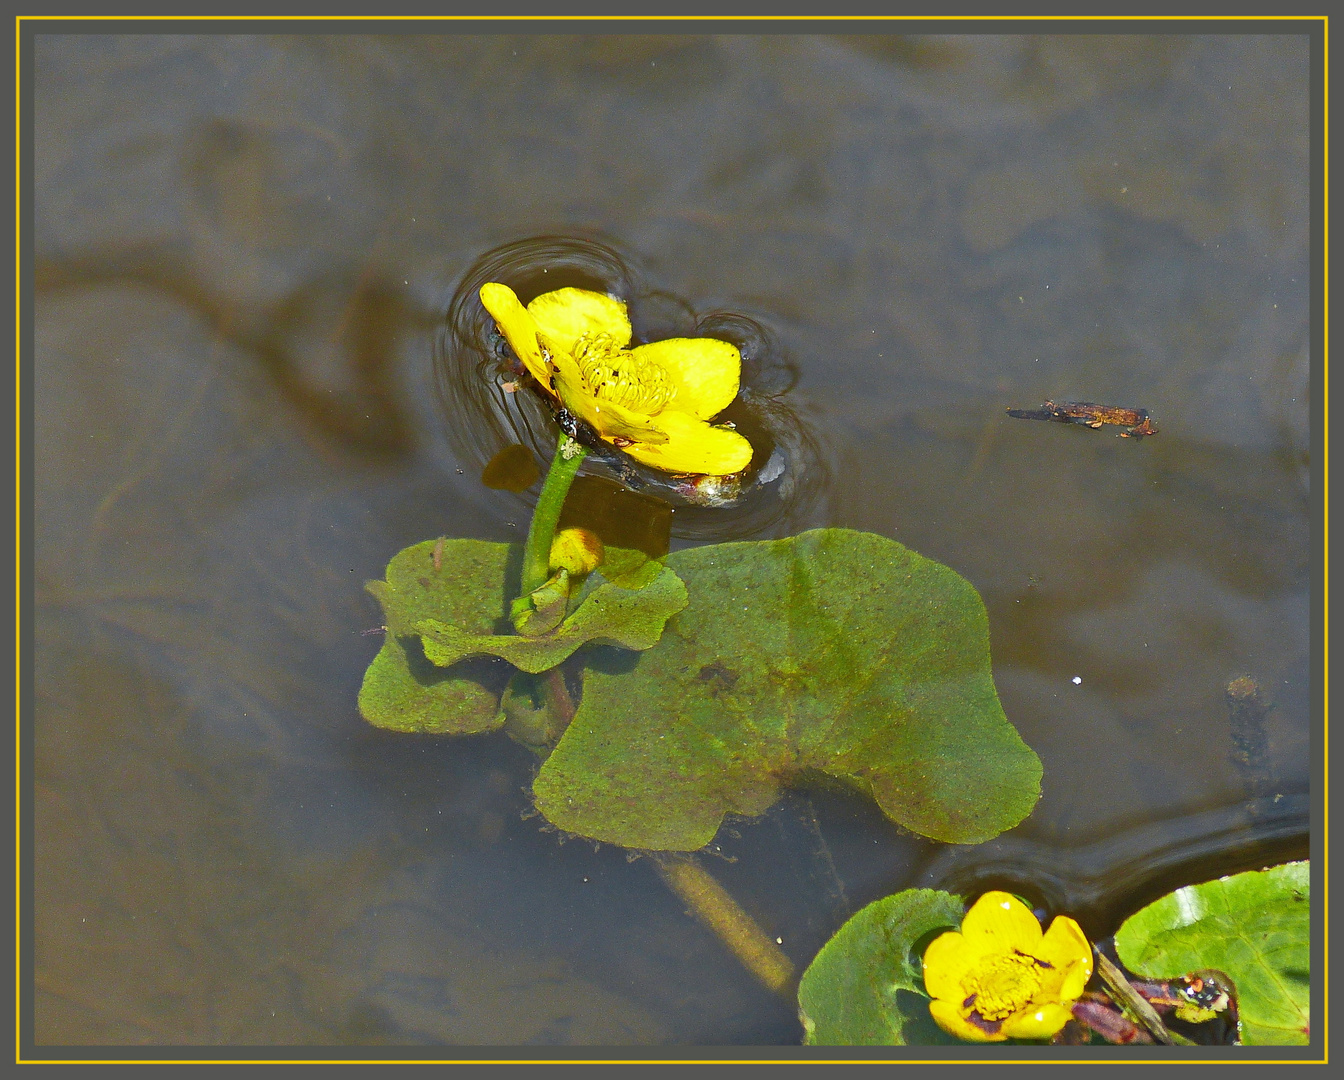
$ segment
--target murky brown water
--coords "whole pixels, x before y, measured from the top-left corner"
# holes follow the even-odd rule
[[[798,383],[784,396],[817,441],[809,496],[762,523],[773,535],[829,523],[881,532],[957,569],[981,590],[990,611],[997,684],[1008,716],[1044,761],[1044,797],[1028,822],[989,846],[948,849],[899,835],[875,810],[826,792],[795,796],[761,819],[723,831],[716,873],[801,965],[858,905],[908,885],[1010,882],[1107,933],[1130,899],[1195,866],[1221,873],[1303,850],[1309,765],[1308,57],[1305,39],[1280,37],[476,37],[430,36],[41,36],[36,47],[35,561],[36,1037],[39,1044],[705,1044],[797,1042],[794,1007],[760,989],[639,860],[557,839],[524,816],[533,758],[500,736],[448,742],[371,731],[354,709],[379,610],[361,588],[401,546],[440,534],[509,540],[526,529],[527,497],[485,487],[443,407],[435,365],[455,284],[492,247],[543,234],[604,241],[657,293],[754,320]],[[1006,417],[1051,397],[1147,407],[1161,434],[1145,439]],[[1224,687],[1249,674],[1267,707],[1237,713]]]

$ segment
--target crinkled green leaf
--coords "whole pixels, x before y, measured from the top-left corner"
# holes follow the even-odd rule
[[[921,958],[914,949],[937,931],[959,926],[965,910],[963,899],[942,891],[917,889],[907,890],[871,903],[852,916],[822,948],[802,976],[797,994],[807,1045],[896,1045],[958,1042],[939,1029],[928,1014],[928,997],[924,989]]]
[[[604,559],[597,571],[603,578],[620,587],[630,589],[642,589],[657,579],[663,565],[660,560],[652,559],[644,552],[636,548],[624,548],[608,546],[604,550]]]
[[[491,678],[490,661],[464,663],[445,669],[428,662],[412,626],[416,621],[432,615],[480,632],[487,632],[501,621],[504,612],[505,582],[519,555],[506,544],[472,540],[430,540],[402,550],[389,563],[384,580],[370,582],[365,586],[382,604],[387,632],[383,645],[365,673],[358,700],[360,712],[373,725],[409,733],[470,734],[500,727],[498,691],[490,685],[503,679]]]
[[[987,616],[976,590],[953,571],[879,535],[828,528],[777,541],[715,545],[674,553],[666,559],[687,584],[689,605],[668,624],[658,647],[620,664],[588,666],[580,708],[533,784],[537,806],[550,821],[568,831],[633,848],[693,851],[711,840],[725,813],[757,814],[774,802],[782,785],[809,769],[858,782],[895,822],[923,835],[959,844],[984,841],[1024,819],[1039,798],[1040,761],[1005,718],[991,678]]]
[[[1309,971],[1310,913],[1309,863],[1303,860],[1262,871],[1245,872],[1178,890],[1150,904],[1125,921],[1114,938],[1118,955],[1129,970],[1146,978],[1165,979],[1208,968],[1224,971],[1236,985],[1243,1043],[1270,1045],[1306,1044],[1309,1039],[1310,984]]]
[[[687,605],[686,588],[673,570],[664,566],[653,582],[638,590],[626,589],[604,581],[590,591],[575,610],[551,633],[535,636],[473,632],[439,618],[421,618],[412,629],[421,635],[426,657],[435,664],[446,667],[473,656],[488,655],[502,657],[525,672],[536,673],[554,667],[587,643],[614,645],[633,650],[645,650],[657,643],[667,620]]]

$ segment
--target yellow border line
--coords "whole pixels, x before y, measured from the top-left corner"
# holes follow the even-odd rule
[[[966,15],[863,16],[613,15],[543,16],[503,15],[374,16],[102,15],[19,15],[15,17],[15,224],[16,300],[15,435],[16,584],[15,867],[16,934],[15,1009],[16,1064],[409,1064],[839,1064],[862,1065],[899,1064],[991,1064],[1007,1060],[1022,1064],[1125,1064],[1158,1062],[1192,1064],[1328,1064],[1328,443],[1328,15],[1193,16],[1173,15],[970,16]],[[22,946],[20,850],[22,837],[21,760],[21,536],[22,234],[21,36],[24,22],[62,22],[211,21],[215,22],[352,21],[611,21],[628,22],[727,21],[750,22],[789,21],[915,21],[1186,22],[1235,21],[1320,22],[1322,29],[1322,343],[1322,419],[1321,504],[1323,531],[1322,609],[1323,685],[1321,868],[1323,970],[1322,985],[1322,1055],[1320,1059],[1045,1058],[1040,1059],[942,1058],[843,1059],[731,1058],[455,1059],[417,1059],[170,1058],[51,1059],[22,1057]]]

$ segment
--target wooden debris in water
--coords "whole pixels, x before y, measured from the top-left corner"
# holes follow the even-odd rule
[[[1147,409],[1111,406],[1090,402],[1055,402],[1047,399],[1039,409],[1008,409],[1007,414],[1015,418],[1043,420],[1083,425],[1095,429],[1108,425],[1124,426],[1126,430],[1119,433],[1121,437],[1141,437],[1159,433],[1152,425]]]

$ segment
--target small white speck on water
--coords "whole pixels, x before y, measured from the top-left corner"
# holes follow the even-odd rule
[[[1074,676],[1071,681],[1075,685],[1080,685],[1083,681],[1080,676]]]

